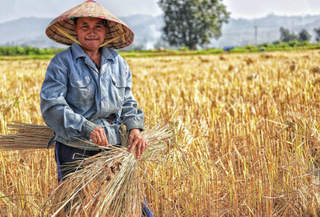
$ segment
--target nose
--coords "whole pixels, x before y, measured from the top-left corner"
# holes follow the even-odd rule
[[[94,34],[95,34],[95,28],[90,28],[89,33],[89,35]]]

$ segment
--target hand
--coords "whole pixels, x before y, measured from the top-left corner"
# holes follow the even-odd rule
[[[137,148],[136,159],[139,159],[142,155],[144,151],[145,151],[147,147],[147,143],[144,137],[141,135],[140,130],[141,129],[132,129],[129,135],[128,147],[131,154],[134,150],[136,146]]]
[[[108,142],[104,129],[103,129],[100,127],[96,127],[92,132],[90,135],[90,139],[92,139],[94,143],[101,146],[105,146],[108,147]]]

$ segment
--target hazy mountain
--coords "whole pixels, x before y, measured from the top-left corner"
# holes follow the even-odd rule
[[[242,46],[255,43],[255,26],[257,26],[258,32],[257,44],[279,40],[280,35],[279,30],[281,26],[289,29],[297,34],[305,27],[313,36],[313,40],[316,38],[313,29],[320,27],[320,15],[308,16],[279,16],[271,14],[263,18],[249,20],[247,19],[230,19],[229,23],[223,26],[222,31],[222,37],[217,40],[212,39],[208,47],[214,47],[219,48],[225,46]],[[51,19],[30,17],[28,18],[22,18],[0,24],[0,46],[15,46],[19,45],[23,46],[27,45],[37,47],[64,47],[50,40],[45,34],[45,30]],[[135,34],[135,41],[132,46],[128,47],[132,49],[136,47],[150,49],[157,45],[165,46],[165,43],[160,41],[161,35],[161,29],[164,23],[161,15],[154,17],[150,15],[132,15],[134,16],[123,17],[119,18],[122,20],[129,26],[132,28]]]
[[[222,47],[227,45],[238,46],[244,46],[250,44],[255,44],[255,25],[257,28],[258,33],[257,42],[258,44],[267,43],[265,42],[271,43],[280,39],[280,27],[283,27],[295,32],[297,35],[302,29],[306,29],[313,36],[311,41],[315,41],[315,34],[313,28],[320,28],[320,15],[308,16],[279,16],[271,14],[266,17],[258,19],[246,20],[248,19],[230,19],[229,23],[223,26],[222,31],[223,36],[217,40],[212,39],[210,46],[218,47]]]
[[[15,20],[6,22],[0,24],[0,45],[8,45],[12,46],[21,45],[27,45],[37,47],[55,47],[60,45],[50,40],[45,34],[45,30],[51,19],[39,18],[29,17],[31,18],[22,18]]]

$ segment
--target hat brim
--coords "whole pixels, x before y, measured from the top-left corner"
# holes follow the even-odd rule
[[[46,35],[51,39],[59,43],[66,45],[72,45],[74,41],[65,35],[68,35],[76,39],[77,37],[74,28],[74,18],[87,17],[98,18],[107,20],[108,26],[107,25],[108,30],[103,43],[113,40],[104,46],[111,48],[118,49],[123,48],[129,46],[133,42],[134,38],[134,34],[132,30],[122,21],[110,12],[104,8],[99,4],[93,1],[87,1],[67,11],[61,15],[56,18],[52,20],[46,29]],[[64,35],[62,32],[68,33]]]

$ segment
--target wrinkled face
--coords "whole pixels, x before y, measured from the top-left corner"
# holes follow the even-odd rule
[[[85,51],[89,51],[93,52],[97,51],[104,41],[105,35],[107,32],[107,27],[104,27],[102,20],[98,18],[82,17],[78,18],[77,22],[74,26],[76,34],[77,34],[78,40],[81,44],[84,50]]]

